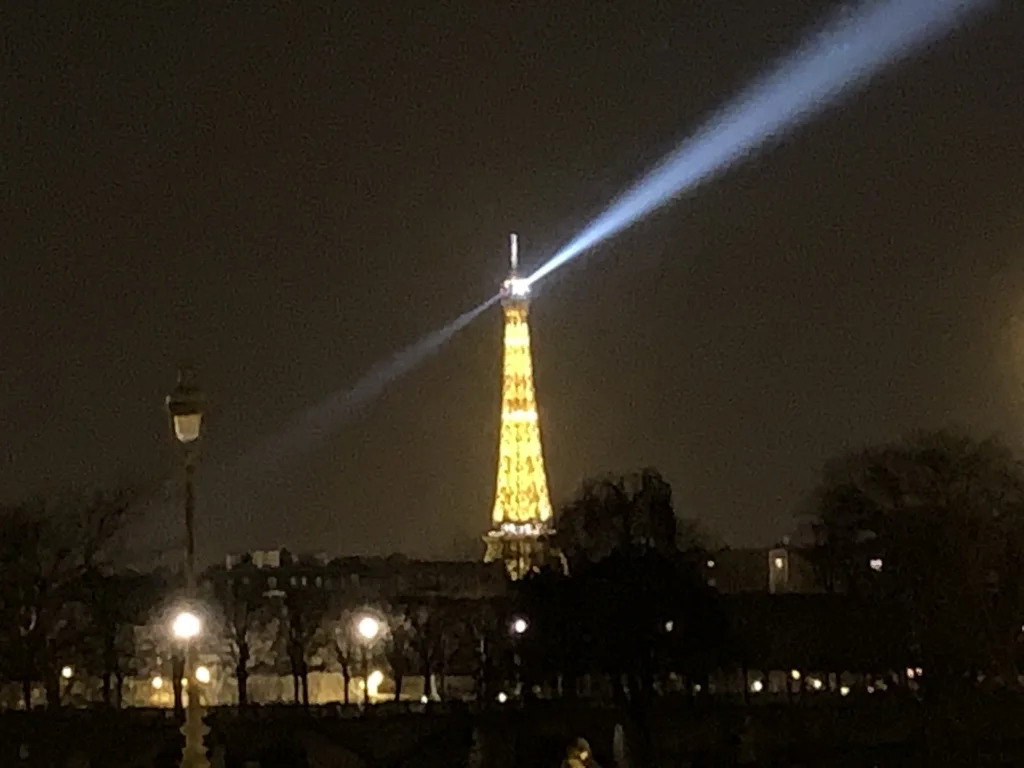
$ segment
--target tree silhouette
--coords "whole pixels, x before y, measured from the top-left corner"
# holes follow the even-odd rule
[[[399,701],[402,693],[404,678],[412,671],[413,663],[413,637],[412,624],[403,607],[394,607],[388,612],[387,627],[387,633],[383,643],[383,652],[395,682],[394,700]]]
[[[39,499],[0,510],[0,619],[4,623],[0,633],[0,653],[7,661],[9,677],[20,683],[26,707],[31,706],[32,685],[41,680],[45,688],[48,707],[59,707],[62,698],[60,671],[68,659],[81,658],[83,625],[88,621],[86,577],[111,567],[118,538],[127,525],[133,497],[126,489],[68,495],[52,501]]]
[[[308,708],[309,702],[308,678],[312,656],[324,646],[323,627],[329,604],[329,597],[323,588],[310,580],[308,576],[296,576],[287,579],[283,587],[283,602],[284,616],[281,625],[286,652],[292,676],[295,700]]]
[[[82,590],[90,621],[83,629],[84,669],[100,678],[102,702],[107,707],[121,707],[124,679],[137,671],[136,628],[144,625],[153,608],[164,598],[168,585],[159,573],[144,573],[132,570],[114,570],[107,568],[95,568],[83,576]]]
[[[1024,469],[1005,446],[993,440],[979,442],[958,433],[921,433],[903,442],[873,447],[828,463],[812,502],[815,565],[828,587],[884,605],[896,606],[905,623],[904,647],[916,654],[925,670],[925,691],[950,691],[981,671],[1001,678],[1006,685],[1017,687],[1017,657],[1024,603]]]
[[[680,531],[672,501],[672,488],[656,470],[647,469],[624,476],[586,480],[576,498],[559,511],[554,542],[568,562],[568,576],[550,570],[524,580],[520,586],[524,608],[530,617],[530,627],[520,645],[530,683],[559,676],[559,689],[572,695],[582,673],[602,675],[610,685],[615,702],[631,724],[640,761],[649,756],[650,736],[647,725],[654,696],[671,671],[681,671],[702,681],[719,660],[719,649],[724,645],[725,621],[716,595],[705,583],[695,562],[700,542],[689,542],[686,554],[680,550]]]
[[[251,668],[260,661],[258,657],[270,652],[275,640],[267,634],[274,630],[275,622],[270,602],[265,592],[265,582],[259,569],[252,562],[251,557],[247,555],[236,565],[229,569],[219,565],[205,573],[218,611],[220,632],[224,640],[227,652],[233,663],[238,692],[239,706],[244,708],[249,705],[248,684]]]

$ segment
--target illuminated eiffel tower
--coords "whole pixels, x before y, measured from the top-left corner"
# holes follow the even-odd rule
[[[504,316],[504,349],[501,424],[495,500],[492,515],[492,529],[485,537],[487,562],[503,560],[512,579],[519,579],[542,565],[550,555],[545,542],[552,532],[552,512],[543,457],[534,381],[528,320],[529,300],[529,283],[518,277],[518,254],[517,235],[511,236],[511,274],[503,284],[501,293]]]

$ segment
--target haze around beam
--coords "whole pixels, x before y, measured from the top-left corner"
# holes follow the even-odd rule
[[[981,10],[998,5],[998,0],[884,0],[864,3],[833,16],[796,51],[780,60],[774,67],[716,113],[704,126],[613,202],[610,206],[525,280],[531,285],[587,250],[627,228],[679,196],[748,157],[753,152],[804,123],[863,85],[879,72],[949,33]]]
[[[297,414],[278,434],[269,437],[242,456],[234,467],[242,471],[275,469],[282,463],[305,454],[339,428],[357,416],[391,385],[417,367],[438,351],[448,341],[494,304],[500,298],[496,295],[459,316],[442,328],[431,333],[389,357],[380,361],[348,388],[340,390]]]

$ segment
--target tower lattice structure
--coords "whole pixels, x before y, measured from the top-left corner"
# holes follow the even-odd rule
[[[544,462],[534,381],[528,318],[529,308],[529,283],[518,277],[517,237],[513,234],[511,238],[511,276],[503,283],[502,300],[504,324],[501,426],[495,499],[492,515],[492,528],[485,538],[487,561],[503,560],[512,579],[519,579],[540,566],[550,556],[546,541],[552,532],[552,511]]]

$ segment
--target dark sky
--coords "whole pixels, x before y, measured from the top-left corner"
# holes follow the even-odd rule
[[[179,359],[195,361],[212,402],[200,503],[201,553],[280,545],[342,553],[452,554],[489,525],[499,410],[500,313],[494,309],[313,451],[263,476],[241,476],[224,468],[299,410],[350,384],[375,362],[491,295],[504,275],[507,231],[519,230],[526,263],[539,264],[619,190],[797,39],[829,6],[807,0],[655,3],[460,4],[287,6],[246,3],[47,4],[5,10],[0,147],[0,433],[0,498],[7,501],[90,481],[156,483],[174,468],[161,405]],[[585,475],[653,465],[672,481],[680,514],[700,517],[736,545],[768,543],[792,528],[792,513],[827,456],[920,427],[961,425],[983,435],[996,431],[1020,449],[1024,432],[1024,8],[1006,1],[1000,11],[882,76],[869,90],[537,286],[533,317],[534,354],[552,496],[564,502]],[[167,507],[163,531],[177,530],[177,507]]]

